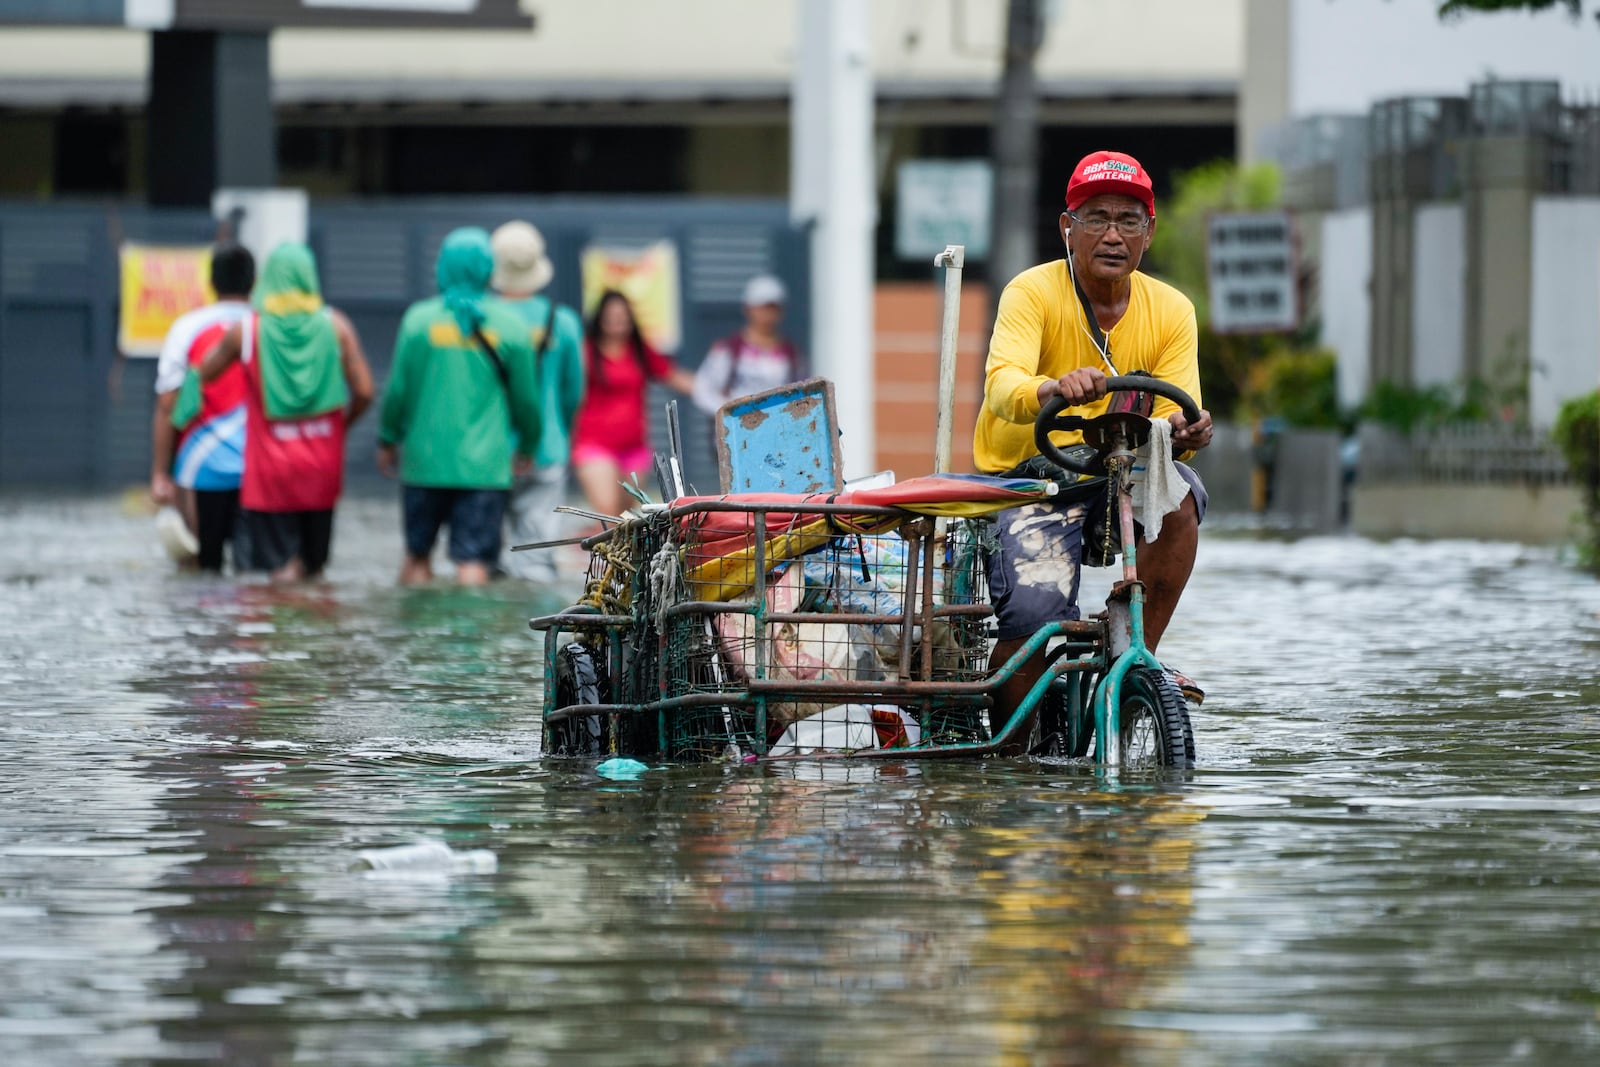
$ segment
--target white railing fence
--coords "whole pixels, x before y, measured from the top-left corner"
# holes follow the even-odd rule
[[[1462,424],[1415,431],[1408,436],[1382,427],[1363,425],[1359,431],[1360,451],[1356,478],[1360,482],[1375,484],[1401,482],[1543,486],[1567,485],[1572,481],[1567,462],[1546,431],[1489,424]]]

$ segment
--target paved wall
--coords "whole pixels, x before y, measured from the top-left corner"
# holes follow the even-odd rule
[[[1531,262],[1521,299],[1531,308],[1526,381],[1529,419],[1534,426],[1551,426],[1564,400],[1595,388],[1600,372],[1600,197],[1547,196],[1534,199],[1531,222]],[[1464,209],[1456,202],[1424,205],[1414,220],[1415,270],[1409,281],[1413,315],[1411,333],[1413,382],[1418,385],[1457,384],[1475,372],[1493,378],[1512,348],[1476,371],[1470,365],[1466,333],[1469,303]],[[1318,263],[1323,342],[1337,354],[1339,402],[1350,409],[1365,401],[1370,388],[1370,324],[1373,305],[1372,224],[1370,211],[1363,208],[1328,213],[1320,221]]]
[[[892,469],[901,479],[928,473],[933,470],[943,296],[942,281],[911,283],[884,283],[877,286],[875,300],[876,470]],[[989,294],[985,284],[965,284],[962,290],[951,457],[953,470],[973,472],[972,448],[973,430],[983,393],[984,369],[990,325]]]
[[[1333,430],[1298,429],[1284,432],[1276,443],[1271,480],[1270,513],[1273,518],[1296,529],[1312,531],[1329,531],[1342,526],[1343,473],[1340,461],[1340,436]]]
[[[1252,472],[1256,461],[1251,426],[1229,423],[1217,423],[1212,443],[1189,461],[1202,479],[1207,491],[1210,511],[1216,513],[1242,513],[1252,509]]]
[[[1350,526],[1354,533],[1377,538],[1408,537],[1500,540],[1539,544],[1560,544],[1570,541],[1580,528],[1581,504],[1579,490],[1569,486],[1540,488],[1494,485],[1459,485],[1387,484],[1355,486],[1352,493]]]

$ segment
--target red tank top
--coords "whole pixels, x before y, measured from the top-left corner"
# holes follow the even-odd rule
[[[259,363],[256,359],[258,319],[253,313],[244,319],[241,330],[241,366],[244,375],[247,424],[245,459],[240,504],[245,509],[267,512],[316,511],[333,509],[342,491],[345,421],[344,408],[305,419],[268,420],[264,412]]]

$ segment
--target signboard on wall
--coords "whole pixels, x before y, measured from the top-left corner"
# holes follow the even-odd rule
[[[120,249],[120,297],[118,331],[118,349],[126,356],[157,356],[172,322],[185,313],[215,300],[209,281],[211,250],[209,246],[162,246],[124,242]]]
[[[1211,330],[1218,333],[1255,333],[1286,332],[1298,327],[1298,307],[1293,229],[1289,213],[1280,211],[1240,213],[1219,213],[1210,217],[1207,250],[1208,286]]]
[[[682,332],[678,259],[676,245],[669,239],[643,246],[627,248],[592,245],[583,249],[580,258],[583,315],[586,320],[592,315],[602,294],[608,290],[618,290],[628,299],[641,332],[649,345],[663,353],[675,353],[681,345]]]
[[[912,160],[900,164],[897,171],[895,250],[900,258],[921,259],[934,256],[951,244],[964,245],[968,258],[982,258],[989,252],[992,205],[993,169],[988,160]]]

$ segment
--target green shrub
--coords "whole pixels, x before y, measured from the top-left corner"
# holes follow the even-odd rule
[[[1591,495],[1600,493],[1600,390],[1574,398],[1562,405],[1552,432],[1552,437],[1565,455],[1575,478]]]
[[[1174,196],[1161,207],[1147,268],[1185,293],[1194,302],[1199,330],[1198,355],[1204,406],[1218,419],[1237,414],[1249,387],[1253,369],[1271,350],[1278,340],[1264,337],[1216,334],[1211,331],[1208,298],[1207,253],[1210,215],[1220,212],[1267,210],[1280,204],[1281,173],[1275,165],[1263,163],[1241,169],[1232,159],[1221,159],[1174,175]]]
[[[1349,429],[1338,403],[1335,353],[1326,349],[1300,350],[1280,346],[1252,368],[1249,387],[1244,398],[1244,408],[1256,417],[1276,417],[1293,426]]]
[[[1446,386],[1415,387],[1380,381],[1373,388],[1359,413],[1362,418],[1404,433],[1459,422],[1484,422],[1489,420],[1492,403],[1489,389],[1481,382],[1475,380],[1466,384],[1460,396]]]
[[[1600,571],[1600,390],[1574,398],[1562,405],[1551,435],[1566,458],[1582,496],[1589,528],[1587,541],[1579,547],[1583,563],[1591,569]]]

